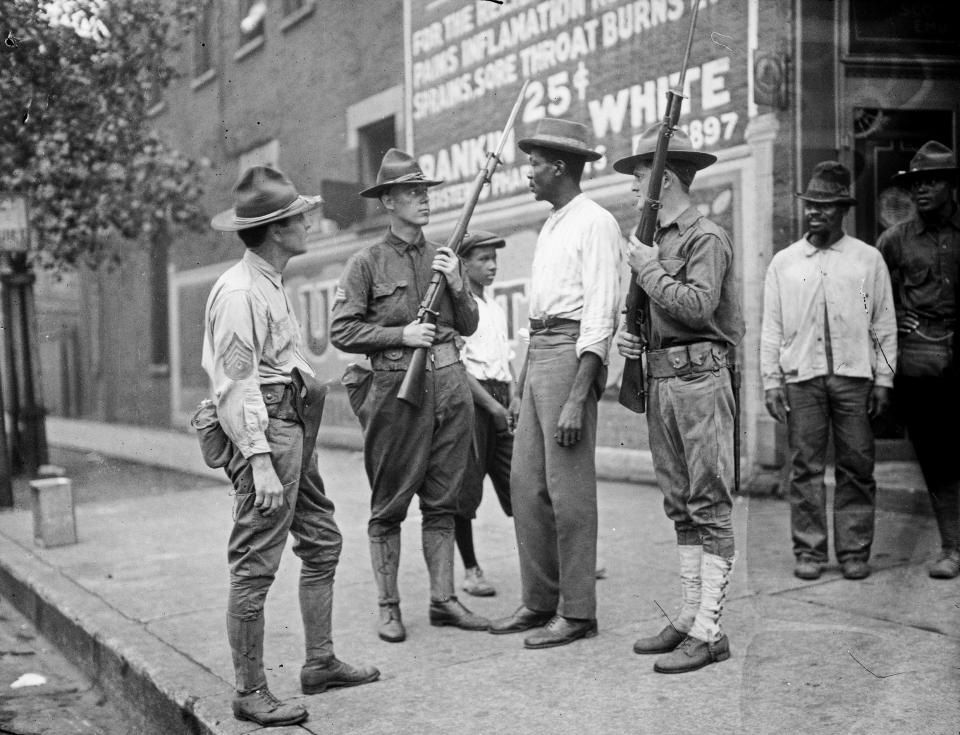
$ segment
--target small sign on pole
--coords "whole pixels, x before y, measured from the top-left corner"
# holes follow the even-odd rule
[[[0,252],[26,252],[29,244],[29,231],[26,201],[25,197],[0,194]]]

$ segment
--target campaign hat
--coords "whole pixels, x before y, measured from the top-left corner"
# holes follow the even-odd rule
[[[426,177],[417,161],[410,155],[396,148],[391,148],[384,155],[379,168],[375,185],[361,191],[359,195],[369,198],[379,198],[389,187],[400,184],[409,184],[413,185],[422,184],[433,186],[443,183],[443,180],[431,179]]]
[[[488,231],[476,230],[464,235],[461,245],[458,251],[459,257],[465,257],[472,250],[479,247],[489,247],[500,248],[504,247],[506,243],[504,238]]]
[[[701,170],[716,162],[717,156],[706,152],[695,150],[688,135],[681,129],[677,128],[673,132],[667,151],[667,162],[676,161],[688,162],[694,165],[697,170]],[[642,162],[652,161],[655,153],[660,133],[661,124],[657,123],[647,128],[637,141],[632,155],[617,160],[613,165],[614,170],[620,173],[632,176],[637,165]]]
[[[838,161],[822,161],[815,166],[810,179],[804,192],[794,194],[799,198],[805,201],[826,204],[842,204],[851,205],[856,204],[856,200],[851,194],[851,175],[849,170]]]
[[[598,160],[602,155],[589,144],[589,130],[586,125],[576,122],[552,118],[541,118],[532,136],[519,139],[516,144],[525,153],[529,154],[532,148],[537,147],[560,151],[578,156],[590,161]]]
[[[956,181],[960,172],[957,166],[956,156],[952,150],[938,141],[932,140],[925,143],[917,152],[911,160],[907,171],[901,171],[892,178],[893,183],[907,188],[916,178],[925,177],[941,178],[950,181]]]
[[[251,166],[242,173],[233,190],[234,206],[214,216],[211,221],[212,228],[221,231],[238,231],[263,225],[308,212],[320,206],[323,200],[320,195],[310,196],[299,195],[295,187],[284,173],[268,166]]]

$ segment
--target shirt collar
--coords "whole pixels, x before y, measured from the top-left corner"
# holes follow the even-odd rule
[[[282,289],[282,280],[281,273],[272,265],[260,256],[253,250],[247,249],[243,257],[243,261],[248,265],[263,275],[277,287]]]
[[[927,223],[917,214],[909,224],[911,232],[914,236],[924,233],[927,229]],[[945,220],[944,225],[950,225],[955,229],[960,230],[960,207],[954,205],[954,210],[951,216]]]
[[[808,241],[805,232],[803,239],[803,252],[805,256],[809,257],[818,253],[831,250],[841,253],[844,251],[847,237],[845,232],[838,241],[825,248],[818,248]]]
[[[416,241],[412,243],[406,241],[394,234],[391,228],[387,233],[384,242],[392,247],[403,255],[408,249],[413,248],[419,251],[422,250],[425,243],[425,237],[421,231]]]
[[[659,229],[666,229],[674,225],[676,225],[681,235],[690,227],[696,223],[702,216],[697,208],[692,204],[684,210],[673,220],[665,225],[661,225]]]

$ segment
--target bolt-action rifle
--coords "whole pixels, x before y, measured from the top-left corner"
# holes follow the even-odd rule
[[[659,136],[653,159],[640,222],[635,233],[636,239],[649,246],[653,241],[659,209],[661,208],[660,195],[670,139],[677,127],[681,109],[685,76],[688,65],[700,0],[692,0],[692,14],[686,47],[676,87],[667,91],[667,102],[665,114],[660,124]],[[641,338],[642,352],[646,351],[648,340],[648,298],[639,285],[637,272],[631,270],[630,284],[625,303],[625,327],[630,334]],[[644,413],[646,408],[646,397],[644,361],[642,353],[641,358],[625,360],[618,401],[628,409],[637,413]]]
[[[490,181],[500,161],[499,157],[505,145],[520,109],[529,80],[526,80],[523,85],[494,151],[488,153],[484,167],[478,172],[455,226],[445,245],[459,255],[459,250],[469,222],[482,191],[483,186]],[[414,351],[397,395],[400,400],[418,408],[422,402],[428,348],[419,346]],[[418,312],[419,324],[436,324],[440,300],[444,292],[446,281],[442,273],[435,271],[428,286]]]

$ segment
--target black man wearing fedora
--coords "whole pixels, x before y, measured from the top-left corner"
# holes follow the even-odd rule
[[[522,605],[511,615],[492,624],[491,633],[502,634],[541,628],[524,639],[525,648],[537,649],[563,645],[597,634],[596,597],[597,497],[595,457],[598,398],[604,389],[607,359],[619,309],[623,238],[614,216],[583,194],[580,183],[585,164],[601,157],[588,142],[588,129],[580,123],[547,118],[541,120],[532,136],[518,140],[518,147],[529,156],[529,185],[535,199],[549,203],[553,207],[540,232],[533,256],[529,303],[530,337],[526,362],[518,388],[521,397],[510,481],[522,582]]]
[[[807,229],[803,238],[773,255],[766,274],[761,339],[761,369],[767,411],[776,421],[787,424],[791,464],[789,486],[795,577],[816,580],[828,558],[827,498],[824,478],[829,436],[833,436],[836,484],[833,500],[833,536],[836,555],[846,579],[862,579],[870,575],[869,559],[874,535],[876,484],[874,477],[875,443],[870,421],[886,411],[893,386],[897,344],[896,321],[889,274],[878,249],[844,232],[843,219],[855,201],[850,192],[851,173],[837,161],[817,163],[805,191],[796,195],[803,201]]]
[[[282,172],[258,165],[243,172],[234,190],[235,206],[212,219],[213,229],[236,233],[247,249],[240,262],[228,269],[215,283],[206,304],[202,364],[211,381],[219,421],[230,443],[222,465],[235,486],[233,522],[228,544],[230,584],[226,622],[236,677],[235,717],[265,726],[293,725],[308,719],[304,706],[277,701],[268,688],[263,666],[264,600],[276,574],[288,533],[295,538],[293,549],[302,562],[299,584],[299,599],[304,629],[306,662],[301,671],[301,688],[307,694],[374,681],[380,674],[374,667],[353,667],[335,658],[331,636],[332,588],[342,540],[317,465],[316,443],[323,392],[302,352],[300,328],[282,281],[282,273],[289,259],[306,251],[306,213],[321,205],[320,196],[302,197]]]
[[[729,370],[744,330],[730,235],[702,215],[692,203],[689,190],[697,172],[717,161],[715,155],[695,150],[683,130],[673,131],[662,182],[661,205],[653,243],[641,243],[632,235],[627,250],[629,263],[649,301],[649,326],[647,422],[653,462],[668,518],[674,523],[679,555],[682,604],[679,615],[656,635],[635,641],[634,651],[639,654],[665,654],[654,663],[654,670],[660,673],[683,673],[729,658],[729,642],[720,627],[720,616],[735,556],[731,494],[734,483],[734,397]],[[632,189],[640,208],[647,189],[660,126],[653,125],[641,135],[633,155],[614,162],[614,170],[634,177]],[[621,328],[617,348],[626,358],[639,359],[643,351],[640,340]]]
[[[407,636],[401,615],[398,582],[402,522],[414,496],[418,496],[422,523],[422,546],[430,580],[429,621],[434,626],[453,626],[466,630],[486,630],[490,622],[466,609],[454,593],[454,517],[471,447],[474,418],[473,401],[456,340],[459,335],[471,335],[477,328],[479,310],[462,276],[460,262],[454,251],[427,241],[422,233],[430,218],[429,187],[443,182],[426,178],[414,157],[392,148],[383,157],[375,185],[362,191],[361,196],[379,199],[389,216],[390,225],[382,240],[351,256],[341,276],[332,311],[331,341],[341,351],[368,355],[374,375],[365,405],[364,462],[372,493],[368,531],[371,561],[378,590],[380,620],[378,636],[388,642],[402,642]],[[429,348],[425,393],[418,408],[396,397],[415,348]],[[418,312],[434,270],[447,280],[435,324],[419,323]]]
[[[923,474],[939,529],[941,544],[940,554],[928,570],[931,578],[954,579],[960,574],[960,464],[955,457],[960,441],[960,364],[957,359],[960,346],[955,335],[960,296],[960,212],[954,195],[960,176],[954,151],[937,141],[928,141],[916,152],[907,170],[894,177],[894,183],[910,190],[916,210],[915,217],[882,232],[877,242],[892,275],[899,333],[899,357],[895,388],[895,408],[901,413]],[[935,420],[934,415],[944,416],[946,420]]]

